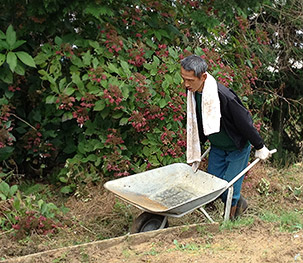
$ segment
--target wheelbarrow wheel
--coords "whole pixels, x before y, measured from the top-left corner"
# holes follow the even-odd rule
[[[143,212],[140,216],[136,218],[132,225],[130,233],[131,231],[132,235],[134,233],[146,232],[160,229],[160,228],[165,217],[166,216],[158,215],[146,212]],[[169,227],[168,226],[168,221],[167,221],[164,227],[165,228]]]

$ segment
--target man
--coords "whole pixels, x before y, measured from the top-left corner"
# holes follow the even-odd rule
[[[254,127],[251,115],[243,105],[238,96],[230,89],[217,82],[207,71],[207,65],[204,59],[196,55],[192,55],[185,58],[181,61],[181,73],[187,93],[187,162],[192,164],[193,169],[196,171],[201,160],[201,147],[208,139],[211,144],[211,149],[209,155],[207,172],[216,176],[229,182],[238,174],[247,167],[252,144],[256,150],[255,156],[263,160],[269,157],[270,153],[258,132]],[[246,210],[248,205],[246,200],[240,193],[244,175],[234,185],[234,190],[232,200],[232,205],[230,215],[230,219],[234,219]],[[222,201],[226,203],[227,191],[221,197]]]

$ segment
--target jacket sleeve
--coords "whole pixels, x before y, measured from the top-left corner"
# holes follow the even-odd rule
[[[228,102],[228,106],[232,120],[232,124],[233,122],[235,126],[234,128],[237,129],[240,134],[245,138],[250,141],[250,142],[257,150],[262,148],[264,144],[262,139],[260,135],[254,126],[252,117],[248,110],[246,109],[236,94],[235,97]]]

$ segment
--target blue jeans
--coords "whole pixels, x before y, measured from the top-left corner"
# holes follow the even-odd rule
[[[208,168],[207,172],[229,182],[237,175],[243,170],[247,167],[251,148],[250,144],[249,146],[240,151],[241,150],[229,151],[224,151],[212,146],[209,155],[208,164]],[[240,197],[240,193],[244,176],[244,175],[233,185],[234,189],[232,201],[232,206],[236,205]],[[222,201],[225,203],[227,198],[227,190],[221,196]]]

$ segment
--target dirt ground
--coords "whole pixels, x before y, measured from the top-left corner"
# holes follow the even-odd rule
[[[149,233],[136,234],[119,240],[101,241],[69,248],[56,250],[32,256],[22,257],[18,259],[13,259],[6,262],[25,263],[52,262],[106,262],[110,263],[129,262],[133,263],[146,262],[173,263],[196,262],[229,262],[237,263],[244,262],[258,263],[263,262],[279,262],[283,263],[292,262],[303,262],[303,231],[292,233],[282,233],[277,231],[274,226],[256,220],[254,224],[248,227],[235,230],[227,230],[218,232],[214,230],[202,229],[201,225],[184,228],[177,227],[169,231],[164,230],[156,231],[161,233],[149,235]]]
[[[302,188],[303,176],[302,165],[298,164],[295,169],[281,171],[261,165],[255,168],[247,176],[244,182],[242,191],[249,202],[249,208],[238,222],[222,227],[222,205],[217,201],[208,211],[213,218],[220,223],[209,228],[205,217],[196,211],[179,219],[169,220],[171,228],[134,235],[125,235],[128,231],[132,221],[141,212],[131,206],[116,199],[116,197],[99,187],[92,189],[90,198],[85,199],[70,198],[66,204],[70,209],[69,216],[76,222],[61,229],[57,235],[49,236],[39,236],[34,233],[29,237],[20,241],[15,240],[11,234],[0,233],[0,262],[53,262],[106,262],[110,263],[127,262],[163,262],[167,263],[200,262],[288,262],[303,262],[303,209],[303,191],[298,191]],[[298,211],[301,216],[301,224],[295,229],[288,228],[279,221],[266,221],[261,219],[261,215],[266,211],[276,212],[289,211]]]

